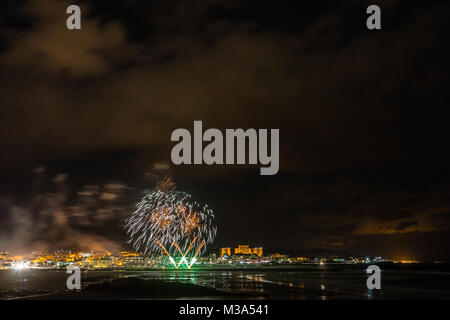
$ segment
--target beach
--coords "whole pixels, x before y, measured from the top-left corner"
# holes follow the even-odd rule
[[[65,271],[31,269],[20,272],[13,270],[0,270],[0,295],[2,299],[90,300],[167,299],[259,299],[322,300],[388,300],[411,299],[450,299],[450,273],[447,265],[418,264],[414,265],[390,265],[382,266],[382,288],[378,290],[368,290],[366,284],[367,275],[363,265],[329,265],[268,266],[229,267],[225,266],[199,266],[189,270],[156,269],[152,270],[90,270],[81,272],[82,286],[81,290],[67,290],[66,283],[68,275]]]

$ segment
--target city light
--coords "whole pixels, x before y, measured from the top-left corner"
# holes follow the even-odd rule
[[[28,267],[26,265],[24,262],[20,261],[21,262],[17,262],[14,266],[14,269],[17,270],[22,270]]]
[[[81,252],[69,250],[58,250],[52,253],[33,251],[27,254],[23,253],[19,255],[6,251],[0,251],[0,269],[11,269],[19,271],[26,269],[64,269],[71,265],[75,265],[85,270],[96,269],[114,269],[119,270],[140,268],[161,269],[184,269],[201,268],[207,266],[245,266],[250,265],[259,266],[313,264],[326,269],[328,265],[339,264],[362,264],[395,263],[407,264],[420,263],[419,261],[405,258],[389,260],[379,256],[374,257],[360,256],[296,256],[278,253],[263,253],[263,247],[257,246],[253,248],[247,245],[238,245],[234,251],[229,247],[224,247],[203,256],[198,255],[202,247],[194,249],[194,244],[185,250],[178,246],[176,254],[172,254],[166,250],[161,253],[155,253],[147,255],[138,252],[128,251],[113,252],[107,251],[87,251]]]

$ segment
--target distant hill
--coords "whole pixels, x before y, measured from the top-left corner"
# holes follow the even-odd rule
[[[269,248],[263,247],[264,254],[273,254],[278,253],[293,256],[316,257],[316,256],[327,257],[335,257],[350,256],[355,257],[360,255],[350,252],[341,251],[332,249],[322,248],[318,248],[304,249],[306,248],[298,249]],[[214,253],[218,254],[220,249],[219,247],[209,247],[207,253],[208,254]],[[234,248],[235,247],[231,247],[233,252]]]
[[[354,254],[354,253],[336,250],[323,248],[301,249],[295,249],[291,250],[276,248],[264,248],[264,254],[272,254],[276,253],[285,254],[293,256],[303,256],[307,257],[316,256],[328,257],[349,256],[358,256]]]

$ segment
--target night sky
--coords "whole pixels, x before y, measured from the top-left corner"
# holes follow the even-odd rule
[[[123,221],[146,191],[152,189],[160,178],[169,174],[181,189],[215,209],[218,234],[210,252],[219,247],[241,244],[294,252],[318,249],[362,255],[439,260],[450,259],[450,111],[449,107],[450,5],[447,1],[245,1],[223,0],[179,1],[115,1],[1,0],[0,21],[0,249],[19,250],[68,248],[117,250],[126,247]],[[173,165],[170,159],[172,131],[180,127],[193,131],[193,120],[202,120],[204,128],[280,128],[280,171],[275,176],[260,176],[259,165]],[[66,27],[66,6],[77,3],[82,8],[82,30],[70,32]],[[371,31],[366,28],[367,5],[378,4],[382,10],[382,30]]]

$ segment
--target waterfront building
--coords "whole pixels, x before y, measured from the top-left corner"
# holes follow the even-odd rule
[[[244,255],[249,255],[254,254],[258,256],[258,257],[262,256],[263,252],[263,248],[261,247],[250,248],[249,245],[239,245],[236,249],[235,247],[234,253],[237,255],[241,254]]]
[[[224,255],[231,256],[231,248],[229,247],[223,247],[225,248],[221,248],[220,251],[220,256],[223,257]]]

